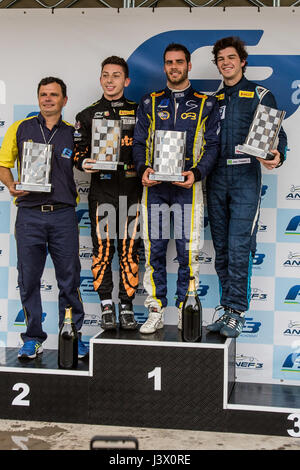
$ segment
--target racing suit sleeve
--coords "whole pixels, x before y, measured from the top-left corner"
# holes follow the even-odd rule
[[[287,142],[287,136],[282,126],[281,128],[278,137],[278,145],[277,149],[280,153],[280,158],[281,160],[277,168],[281,166],[286,159],[287,149],[288,151]],[[263,98],[261,102],[262,105],[268,106],[277,109],[277,105],[276,100],[273,94],[269,91]]]
[[[89,123],[87,119],[85,119],[83,114],[79,113],[76,117],[75,131],[74,138],[74,161],[75,167],[79,170],[84,171],[82,167],[82,163],[86,158],[90,158],[91,148],[91,123]]]
[[[195,182],[204,179],[212,170],[216,162],[219,155],[220,145],[220,121],[219,106],[217,100],[213,97],[209,97],[206,106],[208,105],[211,109],[208,115],[204,124],[204,138],[203,140],[204,144],[201,149],[197,165],[190,170],[194,172]]]
[[[132,157],[134,162],[135,168],[139,177],[141,177],[146,169],[151,166],[149,161],[147,159],[146,155],[150,149],[151,141],[152,124],[151,119],[151,115],[147,111],[145,103],[143,98],[140,103],[137,112],[137,116],[135,128],[134,132]]]

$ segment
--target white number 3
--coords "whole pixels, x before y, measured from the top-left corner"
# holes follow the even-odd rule
[[[293,421],[294,421],[294,429],[288,429],[287,431],[290,436],[295,437],[300,437],[300,415],[298,414],[290,414],[287,419]],[[296,426],[296,431],[295,428],[295,424]]]

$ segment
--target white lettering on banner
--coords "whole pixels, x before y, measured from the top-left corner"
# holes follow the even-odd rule
[[[297,105],[300,104],[300,80],[294,80],[292,84],[292,89],[296,89],[297,90],[293,92],[291,98],[292,103]]]
[[[0,80],[0,104],[6,104],[6,86],[4,81],[2,80]]]

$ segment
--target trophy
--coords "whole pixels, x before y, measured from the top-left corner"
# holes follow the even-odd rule
[[[98,162],[90,164],[89,168],[93,169],[110,170],[116,171],[119,161],[122,126],[122,120],[100,119],[93,119],[92,124],[91,158]]]
[[[156,130],[154,138],[154,158],[153,169],[155,173],[149,175],[149,180],[160,181],[174,181],[183,182],[185,178],[181,175],[184,169],[186,144],[186,132],[172,131]]]
[[[269,151],[277,148],[277,138],[284,118],[286,113],[282,111],[266,106],[259,104],[256,109],[252,123],[250,127],[249,132],[244,144],[237,147],[239,151],[248,154],[268,160],[272,160],[275,156]]]
[[[27,141],[23,143],[23,147],[21,167],[21,175],[20,184],[16,185],[16,189],[20,190],[36,192],[51,192],[51,186],[50,179],[52,154],[53,146],[49,144],[36,143],[31,141]]]

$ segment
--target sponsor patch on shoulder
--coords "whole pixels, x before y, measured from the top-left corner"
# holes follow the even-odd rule
[[[253,98],[254,96],[254,91],[250,92],[252,91],[246,91],[240,90],[239,93],[239,97],[248,98]]]
[[[209,98],[208,97],[207,95],[196,93],[198,92],[194,92],[194,96],[205,99]]]

